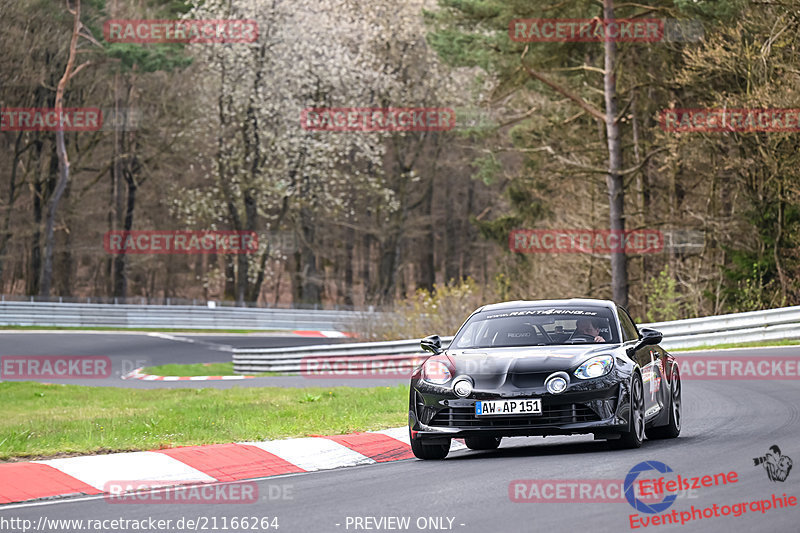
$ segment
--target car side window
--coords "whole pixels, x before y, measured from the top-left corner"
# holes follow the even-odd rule
[[[623,333],[623,341],[627,341],[638,340],[640,337],[637,329],[626,311],[622,308],[618,306],[618,313]]]
[[[463,348],[471,345],[475,343],[473,340],[473,336],[475,336],[478,328],[481,323],[479,322],[474,322],[469,324],[462,335],[458,342],[457,348]]]

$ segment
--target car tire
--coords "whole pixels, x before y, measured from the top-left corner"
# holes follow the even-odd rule
[[[645,425],[644,392],[642,379],[639,373],[635,373],[631,382],[630,399],[631,411],[629,421],[629,427],[627,431],[623,432],[619,439],[609,441],[614,448],[621,449],[633,449],[641,447],[645,434]]]
[[[483,436],[479,437],[468,437],[464,438],[466,447],[472,450],[493,450],[498,448],[502,440],[502,437],[488,437]]]
[[[681,430],[682,414],[681,390],[682,386],[678,370],[674,368],[672,376],[672,387],[670,397],[670,413],[668,425],[647,429],[646,434],[648,439],[662,439],[675,438],[679,436]]]
[[[411,436],[410,441],[413,454],[419,459],[428,460],[442,460],[448,455],[450,448],[451,440],[447,438],[447,442],[443,444],[423,444],[420,439],[416,439]]]

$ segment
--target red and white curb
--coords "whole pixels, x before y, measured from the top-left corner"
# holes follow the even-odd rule
[[[224,376],[163,376],[146,374],[141,372],[143,368],[138,368],[127,374],[123,375],[121,379],[135,379],[147,381],[198,381],[221,380],[235,380],[250,379],[257,376],[242,375]]]
[[[296,330],[291,332],[295,335],[306,337],[333,338],[340,338],[355,337],[353,333],[330,330],[320,331]]]
[[[150,488],[180,485],[237,481],[294,473],[300,473],[393,461],[412,458],[407,427],[398,427],[380,431],[260,442],[250,442],[184,447],[153,451],[135,452],[0,464],[0,504],[76,495],[93,495],[107,493],[107,488],[122,480],[133,483],[150,483]],[[450,450],[464,449],[466,445],[454,439]]]

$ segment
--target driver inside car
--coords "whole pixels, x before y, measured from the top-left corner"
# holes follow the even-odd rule
[[[590,339],[594,342],[606,342],[606,339],[600,335],[600,329],[594,320],[587,318],[581,318],[576,321],[576,329],[571,338],[581,337]]]

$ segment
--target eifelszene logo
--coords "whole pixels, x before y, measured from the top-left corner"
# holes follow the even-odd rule
[[[672,472],[672,469],[664,463],[657,461],[645,461],[634,466],[627,475],[624,482],[624,494],[629,504],[638,511],[653,514],[659,513],[667,509],[674,503],[677,498],[677,494],[666,494],[661,502],[654,503],[644,502],[634,494],[634,484],[640,473],[645,472],[650,470],[654,470],[662,474]]]

